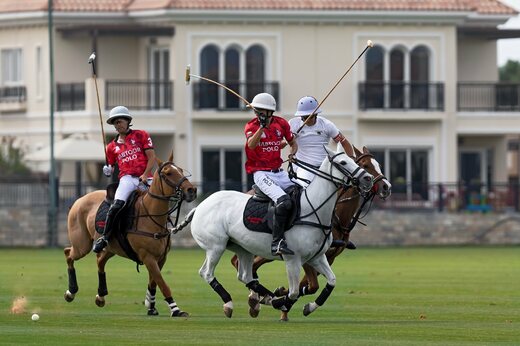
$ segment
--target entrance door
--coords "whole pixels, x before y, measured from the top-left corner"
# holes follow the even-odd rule
[[[466,152],[462,152],[460,160],[460,178],[463,183],[473,185],[479,185],[485,182],[484,165],[484,156],[482,152],[478,151],[470,151]]]

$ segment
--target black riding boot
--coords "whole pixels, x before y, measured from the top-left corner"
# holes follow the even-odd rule
[[[108,210],[104,228],[103,235],[95,241],[92,251],[95,253],[100,253],[108,244],[109,239],[113,226],[116,216],[125,203],[125,201],[121,200],[115,200]]]
[[[276,201],[273,224],[273,240],[271,248],[271,252],[273,256],[285,254],[286,255],[294,255],[294,252],[288,248],[286,241],[284,237],[285,228],[285,224],[291,210],[292,206],[292,201],[288,195],[284,195]]]

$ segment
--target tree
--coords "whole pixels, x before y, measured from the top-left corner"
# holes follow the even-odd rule
[[[508,60],[503,66],[499,67],[499,75],[500,81],[505,82],[515,82],[520,83],[520,62],[518,61]]]
[[[23,160],[24,154],[23,149],[14,145],[15,137],[2,137],[0,143],[0,175],[5,177],[14,176],[29,176],[31,173],[30,169],[26,166]]]

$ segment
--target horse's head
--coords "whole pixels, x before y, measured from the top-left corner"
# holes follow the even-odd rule
[[[392,186],[388,179],[383,175],[381,167],[379,163],[370,152],[367,147],[363,147],[363,152],[359,151],[355,146],[354,148],[356,155],[356,161],[359,166],[364,168],[368,172],[374,176],[373,184],[373,192],[378,194],[380,198],[384,200],[391,195],[391,190]]]
[[[188,202],[193,201],[197,196],[197,188],[193,186],[184,173],[182,168],[176,166],[173,162],[173,152],[166,162],[156,159],[159,168],[155,171],[153,181],[149,191],[153,194],[162,196],[168,199],[180,198]]]
[[[328,160],[333,168],[331,174],[345,182],[352,180],[353,184],[358,187],[362,194],[366,194],[372,189],[373,183],[373,176],[370,174],[363,168],[357,165],[355,161],[342,150],[335,152],[325,147],[324,147],[327,152]]]

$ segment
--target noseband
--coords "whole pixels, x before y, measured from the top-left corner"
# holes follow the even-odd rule
[[[157,199],[166,200],[177,200],[181,198],[182,194],[181,186],[183,182],[187,180],[187,176],[183,176],[176,184],[172,183],[162,171],[166,166],[171,165],[176,167],[173,162],[168,161],[161,164],[159,168],[159,172],[158,174],[161,182],[160,186],[161,194],[153,194],[148,188],[147,192],[150,196]],[[174,193],[167,195],[164,193],[164,189],[163,182],[174,189]]]

